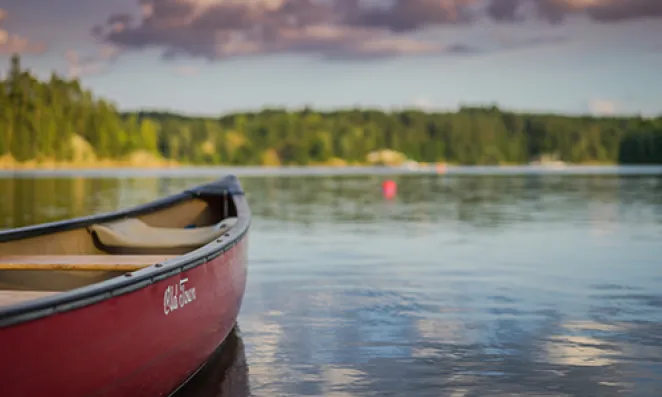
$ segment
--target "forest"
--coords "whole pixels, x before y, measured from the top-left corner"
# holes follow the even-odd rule
[[[0,165],[30,162],[44,164],[116,161],[131,163],[132,159],[145,158],[182,164],[229,165],[262,165],[365,164],[368,152],[390,148],[414,161],[472,165],[523,164],[546,158],[579,164],[662,164],[662,115],[658,118],[571,116],[552,114],[522,114],[502,110],[497,107],[462,107],[458,112],[428,113],[413,109],[389,112],[361,109],[351,109],[322,112],[307,108],[296,111],[273,109],[203,118],[156,112],[120,113],[114,103],[96,97],[76,79],[65,79],[53,73],[47,81],[40,81],[21,66],[19,56],[13,55],[8,71],[0,82],[0,161]]]

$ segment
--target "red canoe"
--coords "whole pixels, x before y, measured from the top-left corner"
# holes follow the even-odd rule
[[[247,239],[251,214],[239,183],[233,175],[133,209],[0,232],[0,396],[5,397],[76,397],[83,396],[142,397],[165,396],[174,392],[201,367],[232,330],[242,303],[247,278]]]

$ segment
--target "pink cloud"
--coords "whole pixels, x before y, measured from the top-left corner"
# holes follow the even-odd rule
[[[65,53],[65,58],[67,59],[68,69],[68,75],[73,78],[101,74],[107,67],[107,66],[117,58],[121,52],[120,48],[110,45],[103,45],[97,49],[97,54],[85,56],[81,56],[76,50],[70,50]]]
[[[198,67],[190,65],[184,65],[186,66],[181,66],[177,67],[174,69],[175,73],[181,76],[188,77],[196,76],[200,73],[200,69]]]
[[[14,33],[9,32],[1,27],[2,22],[7,19],[8,14],[5,10],[0,8],[0,54],[10,55],[15,53],[22,54],[40,54],[46,51],[47,47],[44,43],[35,42],[27,38]]]
[[[620,104],[616,101],[608,99],[602,98],[594,98],[589,101],[589,109],[592,114],[597,115],[612,115],[618,112],[621,108]]]

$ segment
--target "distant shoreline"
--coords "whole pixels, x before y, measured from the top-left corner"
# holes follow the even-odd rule
[[[528,163],[513,163],[505,162],[497,164],[487,164],[475,165],[440,162],[420,162],[409,159],[403,157],[403,161],[391,162],[370,161],[366,162],[349,162],[345,160],[336,158],[327,162],[314,162],[309,164],[295,165],[275,165],[253,164],[234,165],[230,164],[197,164],[187,163],[150,156],[142,156],[138,161],[126,159],[121,160],[105,159],[99,160],[73,161],[31,160],[24,162],[17,161],[10,157],[0,157],[0,171],[39,170],[51,171],[64,170],[119,170],[124,169],[147,170],[188,169],[229,168],[276,169],[300,169],[304,168],[317,169],[322,168],[326,169],[379,168],[398,169],[414,171],[435,171],[442,174],[447,167],[473,167],[506,168],[520,167],[550,169],[569,167],[582,167],[591,166],[608,167],[621,166],[617,163],[585,162],[581,163],[568,163],[561,161],[532,161]]]
[[[399,169],[414,171],[428,170],[432,171],[442,169],[455,167],[488,168],[515,168],[520,167],[553,169],[567,167],[606,167],[621,166],[617,164],[597,163],[561,164],[549,164],[551,165],[529,163],[517,164],[488,164],[480,165],[458,164],[430,164],[426,163],[394,165],[371,164],[367,163],[343,164],[329,164],[287,165],[268,165],[250,164],[242,165],[220,164],[192,164],[173,162],[166,162],[159,164],[145,164],[117,161],[109,161],[82,163],[70,163],[66,162],[52,163],[38,163],[31,161],[26,163],[2,164],[0,161],[0,171],[30,171],[87,170],[106,170],[110,171],[126,169],[143,170],[192,169],[231,168],[240,169],[244,168],[272,170],[285,169],[365,169],[376,168]]]
[[[53,163],[43,164],[32,162],[26,163],[17,163],[8,165],[0,163],[0,171],[10,171],[14,170],[18,171],[31,170],[43,170],[47,171],[62,170],[88,170],[92,169],[99,170],[107,170],[111,171],[117,169],[174,169],[184,167],[180,164],[134,164],[127,162],[110,162],[88,163]]]
[[[325,163],[302,165],[270,165],[248,164],[243,165],[221,164],[191,164],[165,160],[161,163],[134,163],[126,161],[113,161],[109,161],[74,163],[76,162],[40,163],[33,161],[22,163],[4,164],[0,161],[0,171],[36,171],[81,170],[105,170],[109,171],[127,169],[141,170],[196,169],[226,168],[243,169],[243,168],[272,170],[285,169],[350,169],[354,168],[361,169],[379,168],[396,169],[415,171],[436,170],[440,172],[448,168],[528,168],[555,169],[585,167],[620,167],[643,166],[660,166],[656,164],[643,164],[639,165],[629,164],[587,162],[583,163],[562,163],[554,164],[526,163],[480,164],[412,163],[396,165],[362,163],[344,164]]]
[[[19,168],[14,169],[0,168],[0,178],[10,178],[16,176],[39,177],[77,177],[100,178],[110,177],[114,178],[155,177],[184,178],[216,178],[222,175],[232,174],[238,177],[353,176],[437,175],[459,176],[457,175],[475,176],[500,175],[506,176],[523,175],[662,175],[662,166],[657,164],[641,165],[597,165],[577,164],[561,166],[546,166],[526,164],[514,165],[450,165],[441,170],[431,167],[415,169],[405,167],[361,165],[333,166],[313,165],[273,166],[249,165],[239,166],[217,165],[211,166],[189,165],[181,165],[169,167],[136,167],[126,166],[122,167],[36,168]]]

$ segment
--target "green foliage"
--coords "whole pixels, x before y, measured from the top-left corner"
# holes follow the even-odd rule
[[[0,156],[10,154],[19,161],[47,159],[66,162],[74,157],[74,143],[83,139],[100,159],[125,159],[133,152],[142,151],[183,163],[202,164],[254,164],[283,165],[320,163],[340,158],[352,162],[365,162],[367,154],[375,150],[392,149],[418,161],[469,164],[525,163],[542,158],[551,158],[574,163],[618,163],[633,164],[662,163],[662,119],[644,119],[640,117],[575,117],[546,114],[516,114],[493,107],[479,108],[463,108],[454,113],[425,113],[416,109],[389,113],[373,110],[350,110],[319,112],[307,108],[294,112],[278,109],[267,109],[257,112],[232,114],[217,118],[195,118],[166,113],[143,112],[119,114],[113,104],[95,98],[75,80],[66,80],[54,75],[46,82],[40,82],[21,67],[19,58],[14,56],[6,79],[0,82]]]

